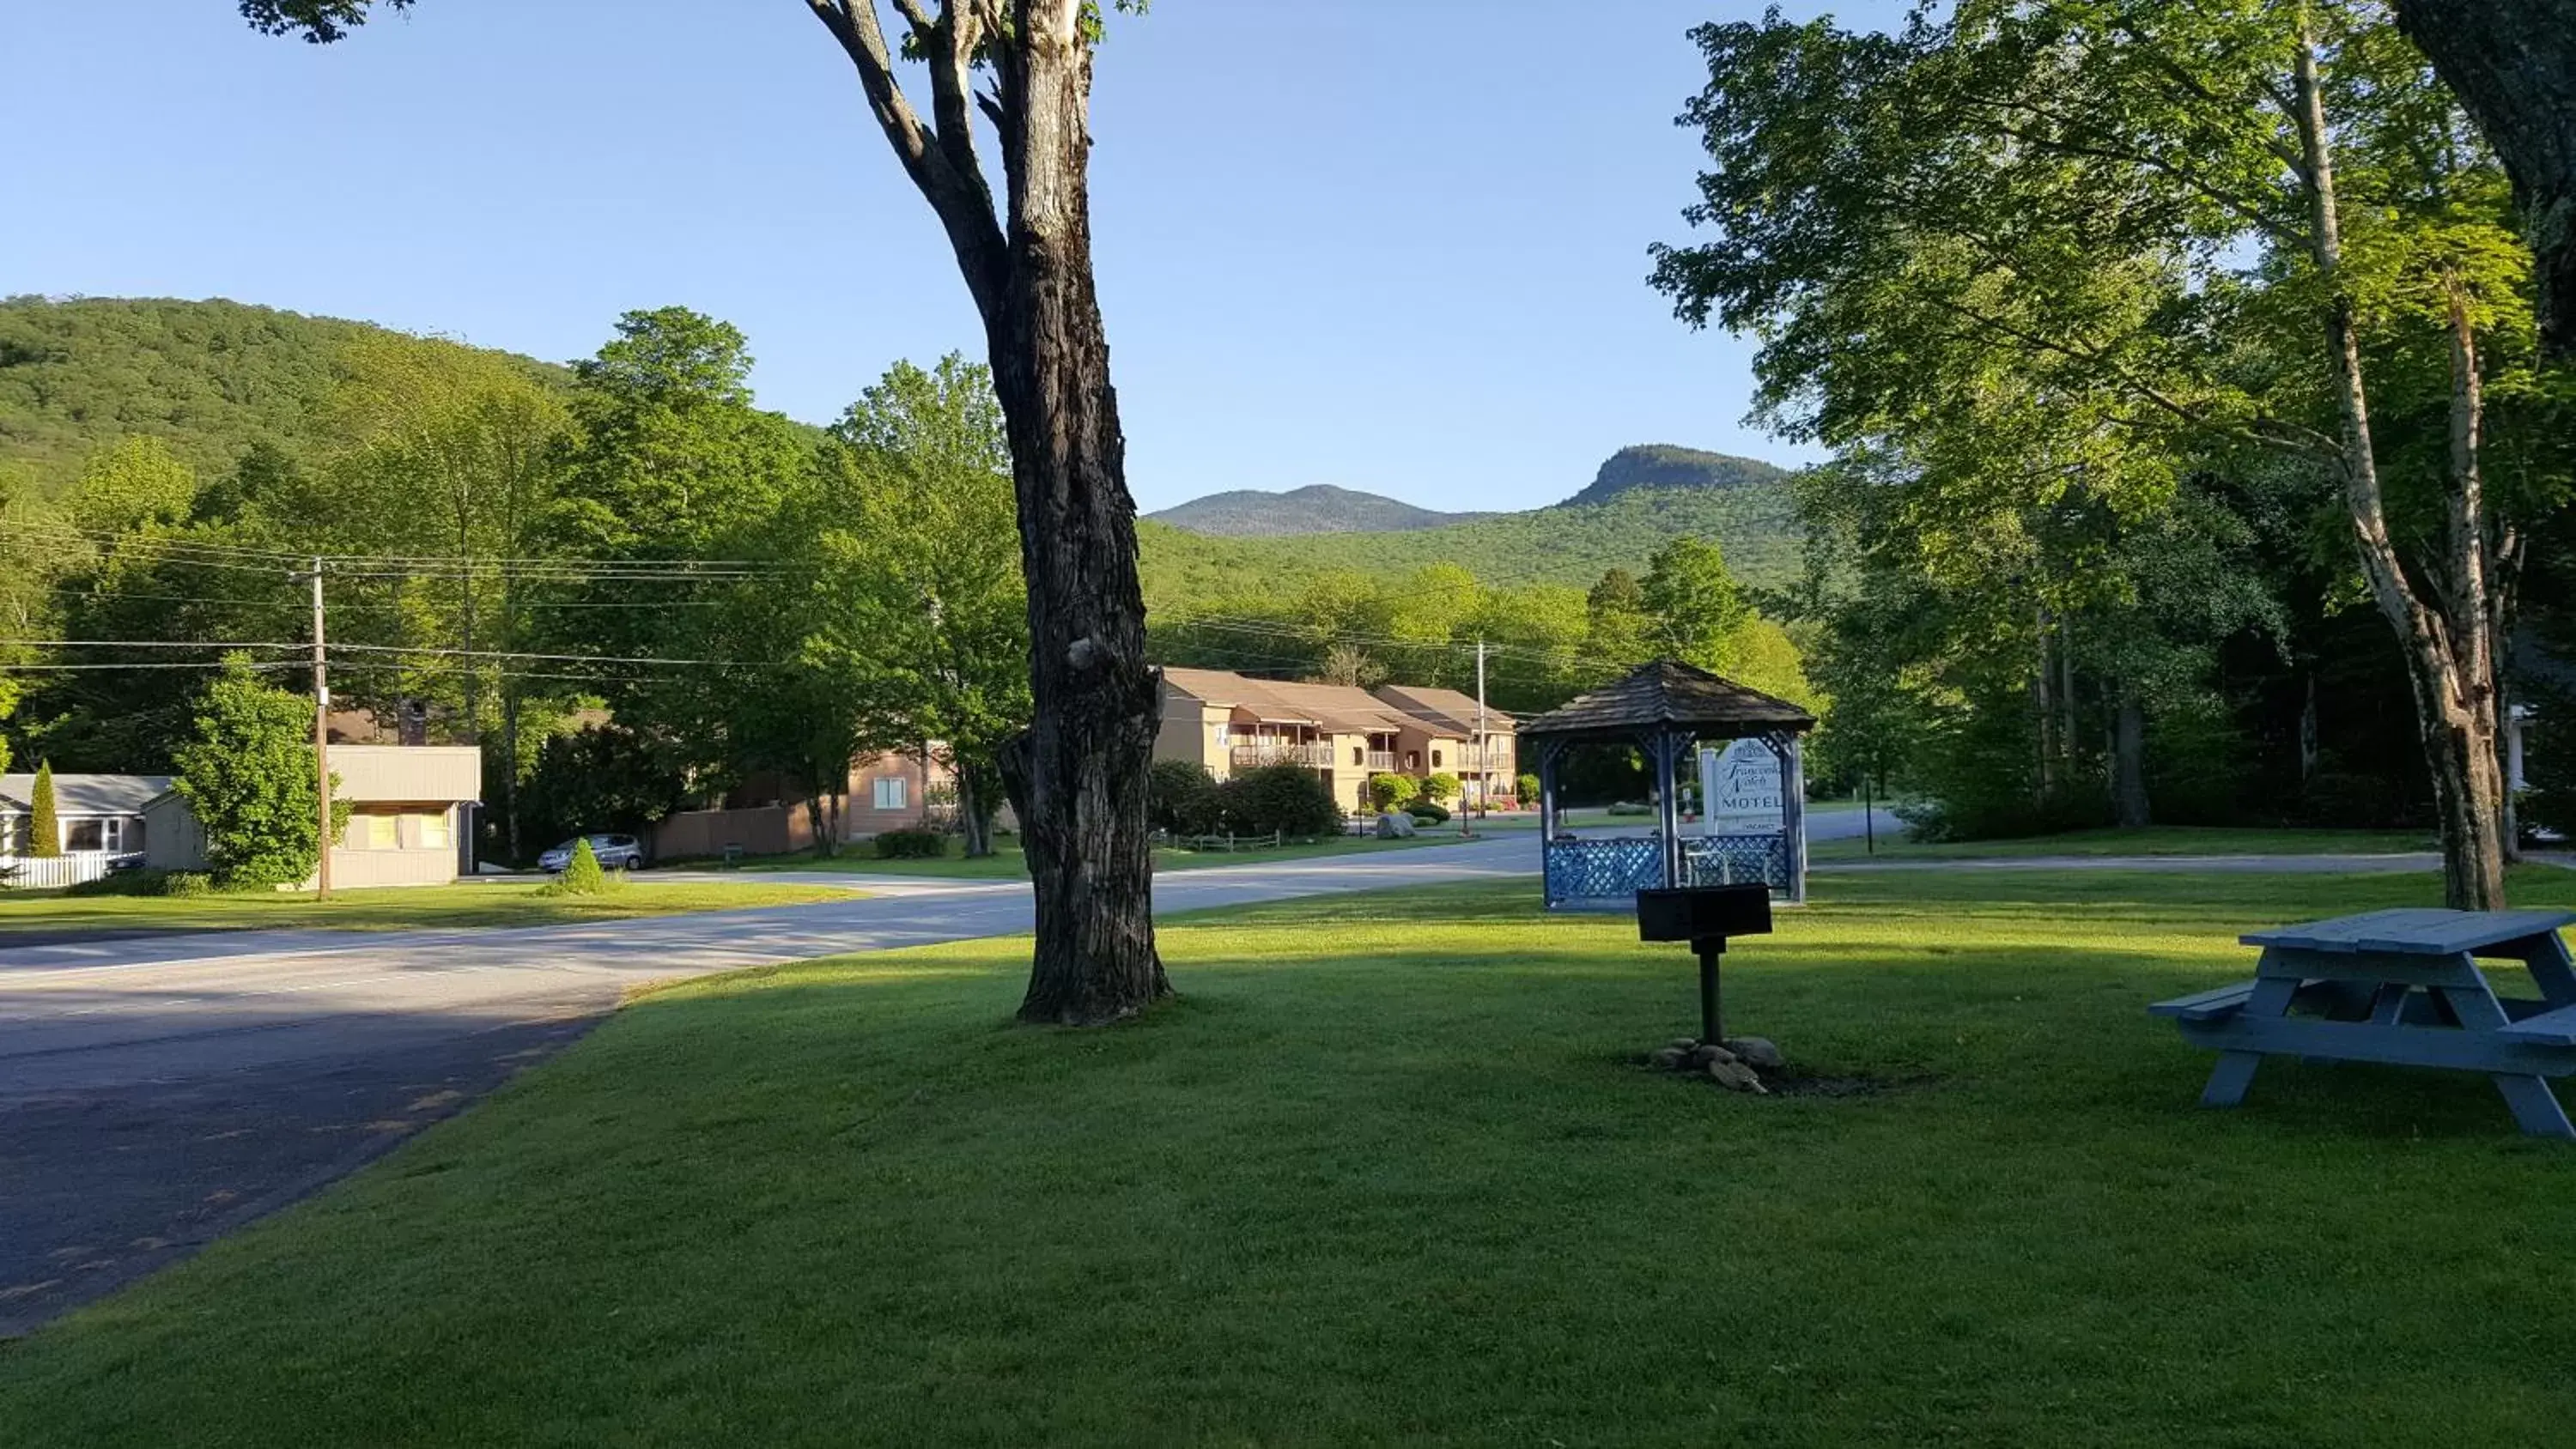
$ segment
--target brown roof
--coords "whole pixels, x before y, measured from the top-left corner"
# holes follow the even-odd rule
[[[1248,710],[1266,722],[1307,724],[1328,732],[1355,734],[1391,732],[1419,723],[1398,709],[1357,687],[1255,679],[1225,671],[1169,667],[1164,670],[1166,685],[1212,705]]]
[[[1803,732],[1816,726],[1816,716],[1799,706],[1678,661],[1658,660],[1639,667],[1623,678],[1580,696],[1555,710],[1521,723],[1519,733],[1525,739],[1544,736],[1618,735],[1666,726],[1689,728],[1705,733],[1759,734],[1777,730]]]
[[[1473,734],[1478,716],[1477,701],[1463,692],[1446,688],[1390,685],[1376,691],[1378,697],[1402,711],[1424,721],[1448,727],[1463,739]],[[1511,732],[1516,724],[1513,717],[1488,705],[1483,715],[1487,732],[1494,734]]]

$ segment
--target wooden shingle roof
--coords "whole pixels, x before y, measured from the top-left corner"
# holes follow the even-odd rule
[[[1619,680],[1584,694],[1553,711],[1521,721],[1518,733],[1525,740],[1540,738],[1615,737],[1668,726],[1706,734],[1754,735],[1776,731],[1805,732],[1817,724],[1816,717],[1802,707],[1679,661],[1659,660],[1643,665]]]

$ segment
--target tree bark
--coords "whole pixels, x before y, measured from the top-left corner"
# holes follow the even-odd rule
[[[2465,663],[2445,619],[2425,606],[2404,574],[2388,530],[2377,472],[2352,299],[2344,284],[2332,157],[2313,42],[2303,28],[2295,54],[2296,123],[2301,138],[2311,222],[2310,247],[2327,298],[2323,328],[2341,416],[2341,464],[2356,546],[2375,601],[2398,634],[2442,823],[2446,902],[2457,909],[2498,909],[2505,904],[2492,726],[2480,734],[2479,709],[2492,713],[2492,662],[2483,641],[2472,645]],[[2477,516],[2474,498],[2467,505],[2471,519]],[[2472,672],[2482,660],[2489,672]]]
[[[2143,708],[2134,693],[2123,690],[2114,712],[2113,747],[2114,803],[2116,824],[2124,828],[2143,828],[2151,823],[2150,801],[2144,772],[2145,726]]]
[[[2576,0],[2396,0],[2397,26],[2425,53],[2499,157],[2511,182],[2524,237],[2534,254],[2539,297],[2538,322],[2543,356],[2558,361],[2576,360]]]
[[[1035,947],[1022,1020],[1086,1025],[1131,1017],[1171,991],[1153,940],[1146,782],[1160,709],[1159,678],[1146,662],[1133,502],[1123,478],[1123,442],[1092,270],[1087,181],[1092,53],[1079,0],[946,0],[896,0],[930,76],[932,124],[925,125],[899,86],[874,0],[807,0],[856,65],[873,114],[909,176],[940,218],[986,331],[994,385],[1009,431],[1030,630],[1033,723],[999,753],[1004,782],[1018,817],[1035,891]],[[971,129],[979,108],[995,125],[1008,186],[1003,218],[996,218]],[[979,55],[989,63],[994,90],[981,97],[971,90]]]
[[[1011,439],[1028,594],[1034,721],[1003,755],[1036,892],[1036,950],[1022,1018],[1076,1024],[1128,1017],[1171,991],[1156,949],[1152,923],[1147,781],[1161,704],[1158,673],[1147,665],[1134,506],[1123,476],[1123,442],[1092,271],[1087,189],[1089,54],[1072,0],[1020,0],[1017,87],[1009,119],[1011,272],[1000,313],[987,319],[996,387]]]

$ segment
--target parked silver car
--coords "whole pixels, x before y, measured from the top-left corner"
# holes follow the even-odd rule
[[[640,842],[632,836],[612,834],[594,834],[587,837],[599,864],[605,869],[618,870],[640,869],[646,864],[645,852]],[[537,863],[543,871],[559,873],[568,868],[579,840],[567,841],[542,853]]]

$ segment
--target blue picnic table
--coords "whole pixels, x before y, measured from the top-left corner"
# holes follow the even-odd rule
[[[2576,912],[2557,910],[2472,911],[2407,907],[2243,934],[2241,943],[2262,949],[2253,981],[2154,1004],[2150,1011],[2176,1020],[2186,1041],[2222,1052],[2200,1101],[2207,1107],[2239,1105],[2264,1057],[2279,1055],[2480,1071],[2490,1075],[2525,1133],[2574,1140],[2576,1133],[2547,1080],[2576,1073],[2576,968],[2558,930],[2576,921]],[[2541,993],[2538,999],[2499,997],[2477,962],[2480,958],[2521,962]]]

